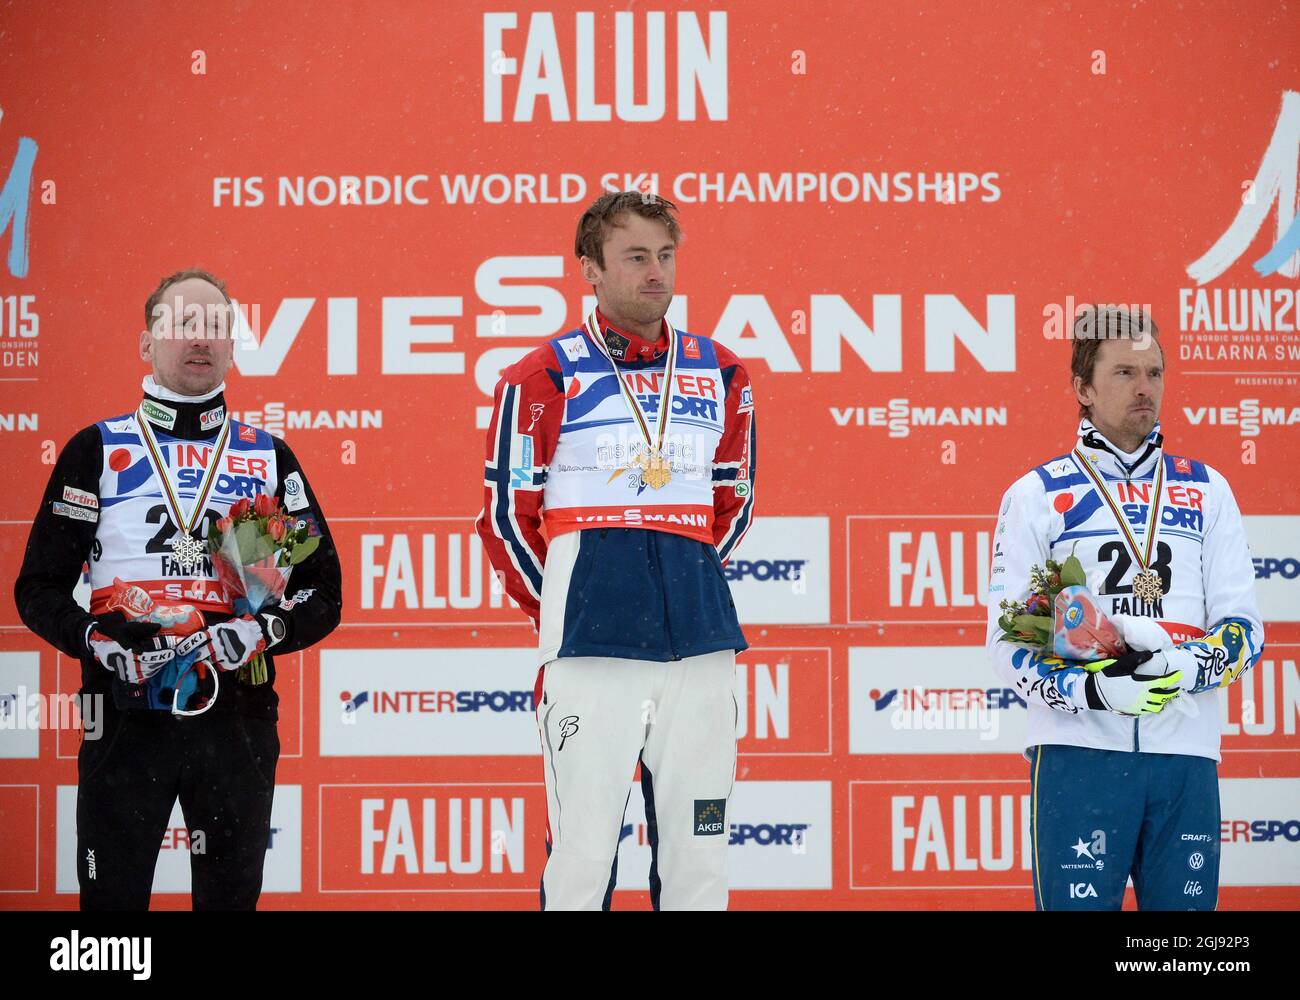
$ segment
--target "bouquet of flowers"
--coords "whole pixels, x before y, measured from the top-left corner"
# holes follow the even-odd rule
[[[1098,606],[1096,599],[1087,586],[1085,573],[1078,558],[1071,554],[1063,563],[1047,560],[1045,569],[1036,565],[1030,571],[1030,596],[1023,602],[1003,600],[999,605],[1003,612],[999,619],[1003,640],[1028,646],[1065,659],[1090,661],[1122,655],[1127,648],[1119,630]]]
[[[1085,572],[1079,560],[1072,554],[1062,563],[1047,559],[1045,569],[1034,564],[1030,571],[1030,594],[1024,602],[1003,600],[999,603],[1002,613],[998,620],[1002,633],[1001,640],[1032,648],[1048,657],[1053,669],[1062,669],[1081,661],[1090,670],[1099,670],[1131,649],[1164,650],[1174,646],[1171,636],[1153,619],[1128,615],[1106,616],[1088,587]],[[1178,698],[1173,702],[1177,710],[1193,718],[1199,713],[1191,698]]]
[[[179,715],[196,715],[207,709],[216,699],[219,688],[215,670],[195,652],[172,660],[155,675],[132,691],[129,697],[142,699],[153,709],[170,709]],[[162,605],[155,602],[148,592],[138,585],[130,584],[115,576],[112,591],[104,608],[108,611],[121,611],[127,619],[157,623],[160,627],[158,634],[164,636],[186,637],[204,628],[204,620],[201,613],[191,604]]]
[[[235,614],[255,616],[268,605],[281,599],[293,567],[311,555],[321,542],[319,536],[312,534],[309,520],[296,518],[281,509],[279,499],[260,493],[254,500],[242,499],[232,506],[228,514],[213,525],[208,536],[208,547],[219,579],[231,597]],[[264,656],[260,653],[239,670],[238,680],[243,683],[256,685],[267,682],[268,674]]]

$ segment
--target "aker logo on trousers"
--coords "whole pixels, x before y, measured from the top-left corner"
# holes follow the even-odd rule
[[[724,819],[726,799],[697,800],[695,802],[695,811],[694,832],[696,836],[705,836],[722,835],[725,830]]]
[[[549,661],[541,672],[537,711],[547,794],[548,857],[542,880],[542,904],[545,909],[609,909],[617,879],[617,857],[632,780],[639,766],[651,860],[648,880],[652,906],[657,909],[725,909],[727,904],[727,805],[735,780],[736,749],[735,652],[731,648],[668,662],[598,657],[562,657]]]

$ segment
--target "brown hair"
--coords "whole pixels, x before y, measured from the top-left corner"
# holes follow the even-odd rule
[[[1159,343],[1159,330],[1149,314],[1141,308],[1133,309],[1123,306],[1097,304],[1079,306],[1071,332],[1072,343],[1071,376],[1080,378],[1083,385],[1091,385],[1101,344],[1106,340],[1125,339],[1140,340],[1149,336],[1160,347],[1162,362],[1164,357],[1163,348]],[[1079,417],[1090,417],[1089,407],[1079,404]]]
[[[586,209],[578,224],[575,240],[575,254],[579,260],[584,256],[592,259],[603,270],[605,266],[602,247],[609,236],[609,230],[618,225],[617,217],[625,212],[632,212],[644,218],[664,222],[675,247],[680,244],[683,234],[673,213],[678,209],[674,203],[655,194],[635,191],[608,192],[599,198]]]
[[[191,268],[176,272],[162,279],[147,301],[145,307],[146,329],[151,330],[155,319],[154,311],[163,298],[165,291],[172,285],[182,281],[194,278],[202,279],[217,288],[221,293],[233,315],[234,308],[224,281],[207,271],[199,268]]]

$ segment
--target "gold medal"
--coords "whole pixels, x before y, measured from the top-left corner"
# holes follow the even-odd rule
[[[1132,593],[1138,599],[1147,603],[1159,601],[1165,594],[1162,578],[1152,568],[1153,556],[1158,556],[1156,537],[1160,523],[1160,511],[1164,480],[1165,455],[1158,454],[1148,520],[1144,538],[1145,544],[1140,546],[1129,527],[1125,516],[1111,496],[1106,484],[1087,457],[1076,447],[1072,453],[1079,468],[1093,482],[1097,493],[1109,509],[1139,568],[1132,582]]]
[[[1158,574],[1149,568],[1135,575],[1133,583],[1133,593],[1135,597],[1148,603],[1155,602],[1164,596],[1163,584]]]
[[[642,453],[636,464],[642,469],[642,479],[646,485],[653,489],[657,490],[668,484],[671,480],[672,472],[670,463],[661,455],[659,451],[655,450],[648,457]]]
[[[672,386],[676,371],[677,333],[670,323],[664,322],[668,337],[668,346],[656,410],[656,426],[652,429],[646,415],[622,371],[611,356],[594,309],[588,314],[586,326],[589,338],[598,351],[608,359],[643,445],[638,456],[632,460],[630,467],[641,469],[640,486],[658,490],[669,484],[672,478],[671,459],[665,455],[673,401]],[[628,466],[615,471],[607,482],[613,482]]]

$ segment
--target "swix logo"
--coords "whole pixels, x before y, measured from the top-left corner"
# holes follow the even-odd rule
[[[1271,139],[1255,176],[1232,223],[1215,244],[1200,258],[1187,266],[1186,273],[1200,285],[1213,281],[1248,251],[1250,245],[1264,225],[1273,203],[1277,202],[1277,240],[1268,252],[1253,263],[1254,269],[1261,277],[1276,273],[1289,278],[1300,276],[1300,219],[1296,215],[1295,194],[1297,177],[1300,173],[1300,93],[1287,91],[1283,93],[1281,111]]]

